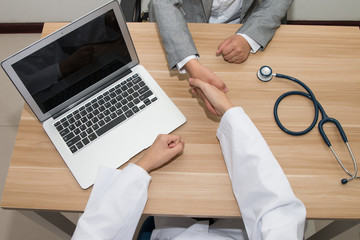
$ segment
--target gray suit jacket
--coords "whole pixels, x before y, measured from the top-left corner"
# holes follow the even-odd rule
[[[156,21],[160,32],[167,55],[168,63],[170,68],[174,68],[179,62],[188,56],[193,55],[199,55],[187,26],[187,22],[196,22],[205,23],[209,21],[213,0],[151,0],[149,4],[149,13],[150,21]],[[272,38],[276,30],[281,23],[281,19],[285,16],[288,9],[294,0],[264,0],[259,4],[259,0],[243,0],[243,4],[241,12],[240,21],[243,24],[236,33],[244,33],[261,45],[261,50],[263,50]]]

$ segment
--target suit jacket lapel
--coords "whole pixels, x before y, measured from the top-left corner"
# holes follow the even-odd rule
[[[213,0],[202,0],[202,3],[204,11],[206,17],[206,21],[208,22],[210,17],[211,10],[213,2]]]
[[[245,16],[248,12],[248,11],[253,3],[254,3],[254,0],[243,0],[241,12],[241,16],[240,17],[241,21],[243,20]]]

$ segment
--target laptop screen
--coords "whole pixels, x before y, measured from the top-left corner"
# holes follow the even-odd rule
[[[11,65],[21,80],[43,113],[47,112],[61,104],[91,86],[128,64],[132,60],[113,10],[111,10],[88,22],[84,25],[61,37],[35,52]]]

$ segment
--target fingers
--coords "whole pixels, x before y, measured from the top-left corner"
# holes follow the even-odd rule
[[[167,144],[169,148],[173,148],[177,146],[180,142],[181,144],[181,137],[178,135],[171,134],[167,135],[164,136],[167,136]]]
[[[185,64],[185,68],[186,70],[189,74],[191,78],[196,78],[209,83],[215,86],[220,89],[224,92],[227,92],[228,90],[224,82],[213,72],[207,67],[203,65],[196,59],[192,59]]]
[[[194,79],[192,78],[190,79],[189,80],[190,86],[194,88],[196,93],[202,93],[204,98],[207,100],[209,105],[208,106],[206,102],[204,102],[208,110],[215,115],[220,116],[221,116],[229,109],[233,107],[232,103],[230,102],[225,93],[213,86],[198,79]]]
[[[179,135],[171,134],[161,134],[163,135],[159,135],[158,137],[160,136],[160,141],[163,141],[166,145],[164,153],[165,155],[166,161],[168,161],[170,160],[178,154],[183,151],[185,143],[181,141],[181,137]]]
[[[231,63],[238,63],[236,64],[242,63],[246,60],[248,55],[244,55],[238,51],[233,50],[233,51],[226,55],[223,55],[223,59],[228,62]]]
[[[181,141],[177,142],[179,143],[172,143],[168,146],[170,147],[173,154],[172,155],[170,159],[171,159],[183,151],[185,146],[185,142]]]
[[[169,150],[175,152],[175,155],[183,150],[184,144],[185,143],[181,141],[181,137],[179,135],[171,134],[162,134],[158,135],[156,140],[154,144],[152,145],[157,145],[156,142],[160,142],[161,145],[163,145],[164,150],[168,149]]]
[[[213,105],[212,106],[211,100],[208,99],[207,94],[205,90],[205,88],[211,86],[210,84],[206,83],[203,81],[198,79],[190,78],[189,81],[190,86],[193,87],[193,93],[197,94],[203,101],[205,105],[205,106],[209,112],[217,116],[220,116],[219,113]],[[212,86],[212,87],[216,88],[213,86]],[[220,91],[219,89],[218,91]]]
[[[219,116],[219,115],[215,108],[214,107],[207,98],[203,92],[200,88],[196,88],[194,89],[197,95],[201,98],[205,105],[208,111],[214,115]]]
[[[214,86],[226,93],[227,91],[228,93],[228,89],[224,82],[219,78],[216,76],[209,81],[207,82]]]
[[[203,87],[204,89],[204,85],[206,85],[206,83],[198,79],[192,78],[188,80],[190,81],[189,82],[190,86],[202,89]]]
[[[181,141],[181,137],[178,135],[172,134],[168,134],[170,135],[164,135],[167,136],[167,140],[166,138],[168,146],[170,147],[171,144],[175,144],[175,145],[179,142]]]
[[[218,50],[216,54],[221,53],[221,56],[222,54],[224,60],[230,63],[241,63],[247,60],[248,57],[250,53],[251,48],[249,44],[246,40],[246,39],[239,35],[234,35],[225,40],[219,47],[220,48],[221,46],[221,51]]]
[[[232,38],[228,38],[226,39],[220,44],[216,53],[216,55],[222,55],[223,53],[224,47],[225,47],[230,43],[231,39]]]
[[[236,45],[237,44],[233,41],[231,41],[228,45],[224,47],[223,54],[222,54],[225,61],[230,62],[228,63],[233,63],[243,61],[242,55],[241,54],[241,50],[240,46]]]

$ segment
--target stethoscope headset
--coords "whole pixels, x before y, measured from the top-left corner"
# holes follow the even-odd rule
[[[302,86],[307,92],[295,91],[290,91],[283,94],[279,97],[275,103],[274,108],[274,114],[275,120],[280,129],[288,134],[297,136],[305,134],[311,131],[317,123],[320,109],[322,119],[317,126],[322,137],[325,142],[329,147],[340,165],[343,169],[351,178],[345,178],[341,180],[341,184],[345,184],[352,180],[356,178],[360,178],[360,176],[357,176],[357,163],[349,145],[346,135],[340,123],[335,118],[328,117],[320,103],[316,99],[313,93],[308,86],[299,80],[290,76],[285,75],[277,73],[272,73],[272,69],[268,66],[263,66],[257,71],[257,76],[261,81],[266,82],[270,81],[274,76],[280,78],[290,80]],[[291,95],[300,95],[309,98],[313,103],[315,109],[315,113],[313,121],[309,127],[303,131],[295,132],[288,129],[281,123],[278,114],[278,107],[280,102],[286,97]],[[334,150],[330,142],[323,129],[323,125],[328,122],[333,123],[337,128],[341,136],[347,147],[352,159],[354,166],[354,174],[350,173],[343,164]]]

